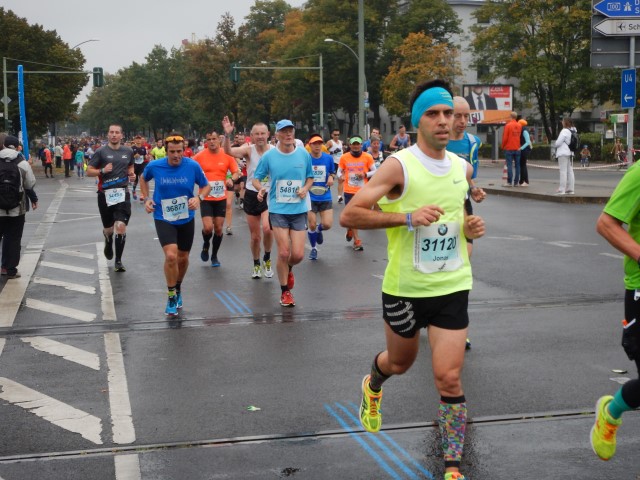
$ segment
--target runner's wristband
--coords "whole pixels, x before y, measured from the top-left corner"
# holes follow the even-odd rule
[[[414,228],[412,224],[412,215],[411,213],[407,213],[406,216],[406,222],[408,230],[409,231],[414,231]]]

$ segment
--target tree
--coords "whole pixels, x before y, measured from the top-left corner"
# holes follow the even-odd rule
[[[69,70],[82,71],[85,60],[80,50],[70,48],[62,40],[55,31],[46,31],[39,25],[29,25],[25,19],[17,16],[11,11],[0,7],[0,56],[7,57],[7,69],[14,72],[19,64],[23,64],[25,70],[54,71]],[[69,118],[76,112],[77,104],[72,103],[89,79],[89,75],[75,74],[33,74],[25,73],[25,99],[26,115],[30,132],[36,135],[44,133],[51,123]],[[7,92],[14,101],[9,104],[9,117],[17,131],[19,123],[17,95],[17,74],[7,74]]]
[[[613,76],[609,70],[594,70],[589,67],[591,16],[591,0],[506,0],[499,2],[487,2],[475,12],[475,16],[483,22],[473,28],[476,35],[473,42],[475,66],[484,66],[489,71],[482,80],[493,81],[499,77],[519,79],[520,96],[533,96],[548,139],[556,138],[559,130],[559,119],[562,114],[570,114],[578,107],[584,105],[589,107],[594,99],[603,102],[612,97],[611,77],[619,81],[619,76]]]
[[[391,66],[388,74],[382,82],[382,98],[389,113],[393,115],[404,116],[408,114],[408,104],[415,85],[425,80],[437,78],[453,82],[455,76],[461,73],[456,60],[457,56],[456,48],[446,43],[436,43],[432,37],[422,32],[409,34],[401,46],[396,49],[395,54],[396,59]]]

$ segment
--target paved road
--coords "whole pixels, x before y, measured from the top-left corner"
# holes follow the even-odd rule
[[[184,289],[185,309],[178,321],[165,320],[162,257],[150,217],[136,203],[127,239],[124,274],[116,274],[101,255],[100,225],[92,180],[38,180],[41,208],[27,216],[20,280],[0,281],[0,478],[7,480],[31,478],[65,479],[352,478],[442,478],[435,418],[438,397],[431,384],[427,342],[411,372],[388,382],[384,399],[385,431],[377,436],[362,433],[354,417],[360,382],[376,352],[384,347],[378,290],[386,262],[384,232],[364,232],[365,252],[352,252],[338,226],[327,234],[317,262],[306,261],[296,268],[295,309],[282,310],[275,280],[251,280],[247,225],[242,215],[234,217],[234,236],[225,236],[220,255],[222,267],[215,270],[200,261],[196,245]],[[617,383],[635,374],[619,345],[618,321],[622,314],[621,257],[593,231],[601,205],[552,202],[552,195],[532,199],[493,195],[475,209],[489,223],[487,237],[477,242],[474,257],[475,282],[470,305],[472,350],[468,354],[463,378],[471,416],[463,467],[469,479],[549,478],[559,472],[571,478],[636,478],[640,468],[637,458],[639,416],[628,414],[619,436],[619,455],[607,463],[595,459],[587,442],[596,397],[615,390]],[[578,172],[580,194],[596,184],[612,190],[621,172]],[[532,184],[552,183],[558,171],[537,169],[531,173]],[[489,182],[501,167],[482,166],[480,179]],[[629,374],[614,373],[613,369],[630,369]]]

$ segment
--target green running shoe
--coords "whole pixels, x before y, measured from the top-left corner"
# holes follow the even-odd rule
[[[612,396],[603,396],[596,403],[595,421],[591,431],[590,438],[591,445],[594,452],[600,458],[605,461],[610,459],[615,454],[616,446],[616,434],[618,427],[622,424],[622,419],[612,419],[607,410],[607,406],[613,398]]]
[[[362,384],[362,399],[359,416],[361,424],[365,430],[372,433],[376,433],[380,430],[382,423],[382,414],[380,409],[382,394],[382,390],[376,394],[370,389],[369,385],[370,375],[366,375],[363,379]]]

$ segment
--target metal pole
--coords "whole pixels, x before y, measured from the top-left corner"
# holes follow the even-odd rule
[[[628,109],[627,137],[627,161],[633,163],[634,159],[633,152],[633,144],[634,122],[634,107]],[[631,35],[630,40],[630,51],[629,64],[630,68],[635,69],[635,37]]]
[[[8,98],[7,93],[8,91],[7,86],[7,82],[6,57],[3,57],[3,77],[4,111],[4,129],[8,134],[8,124],[9,120],[8,115]]]
[[[364,105],[365,96],[364,91],[365,66],[364,63],[365,59],[364,48],[364,0],[358,0],[358,95],[358,134],[362,136],[365,132],[364,126],[365,122]]]
[[[323,58],[321,53],[319,56],[319,100],[320,106],[319,104],[320,124],[320,135],[324,138],[323,134],[324,130],[324,114],[323,105],[324,101],[323,96]]]

